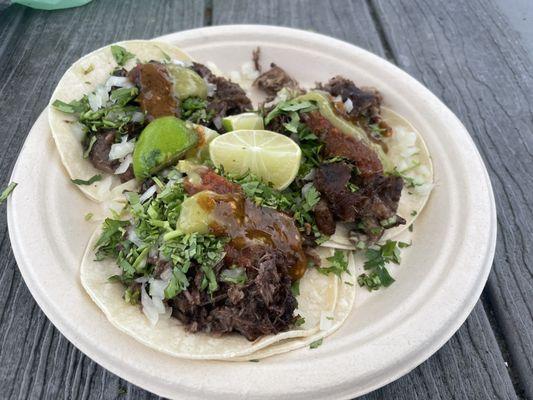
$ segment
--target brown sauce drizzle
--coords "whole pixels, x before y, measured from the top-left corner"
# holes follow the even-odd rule
[[[198,203],[203,209],[212,214],[214,222],[209,225],[210,232],[217,236],[228,236],[230,240],[229,244],[237,250],[242,250],[250,246],[265,246],[285,254],[290,263],[289,273],[292,279],[297,280],[303,276],[307,267],[307,258],[302,247],[302,238],[291,217],[274,209],[257,206],[252,202],[239,193],[223,194],[213,193],[209,196],[200,196]]]
[[[168,73],[164,65],[150,62],[145,64],[138,64],[129,74],[130,80],[139,85],[141,90],[138,99],[142,110],[147,113],[147,119],[150,121],[158,117],[175,115],[179,116],[178,102],[173,95],[172,83],[168,75]]]

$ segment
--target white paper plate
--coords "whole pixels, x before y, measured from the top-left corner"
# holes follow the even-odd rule
[[[344,42],[316,34],[292,29],[262,26],[222,26],[180,32],[162,38],[179,46],[201,61],[214,61],[224,71],[234,70],[250,58],[251,50],[261,45],[263,65],[273,60],[302,82],[323,81],[336,74],[342,74],[365,86],[374,86],[383,93],[386,105],[408,118],[423,135],[433,156],[436,186],[426,208],[415,224],[414,245],[404,253],[402,266],[390,268],[398,282],[387,289],[371,294],[359,288],[354,310],[342,328],[315,350],[303,349],[255,363],[203,362],[176,359],[149,349],[114,328],[84,292],[77,277],[84,246],[96,224],[84,221],[86,212],[99,212],[99,206],[89,201],[69,181],[60,163],[44,114],[39,117],[27,138],[11,178],[19,184],[8,203],[9,231],[15,256],[26,283],[42,309],[59,330],[77,347],[104,367],[135,384],[166,397],[196,399],[202,398],[263,399],[281,398],[304,399],[348,398],[368,392],[400,377],[425,360],[447,341],[465,320],[479,297],[491,267],[496,237],[496,218],[493,195],[486,170],[469,134],[452,112],[421,84],[401,70],[373,54]]]

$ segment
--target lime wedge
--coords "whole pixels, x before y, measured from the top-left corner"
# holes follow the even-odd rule
[[[249,171],[266,181],[271,182],[276,189],[281,190],[289,186],[296,176],[300,165],[301,155],[300,147],[292,140],[286,136],[268,130],[237,130],[218,136],[210,143],[209,152],[212,162],[217,166],[222,166],[226,172],[237,175],[244,175]]]
[[[263,118],[259,115],[255,113],[250,112],[226,117],[222,119],[222,124],[225,130],[228,132],[236,130],[260,130],[264,129]]]
[[[167,64],[166,67],[173,79],[174,94],[178,99],[183,100],[189,97],[198,97],[204,99],[207,97],[207,85],[201,76],[191,69],[171,64]]]
[[[205,204],[213,193],[209,191],[202,191],[190,197],[186,198],[181,205],[181,209],[177,224],[177,228],[184,233],[198,233],[205,234],[209,232],[209,224],[212,218],[209,211],[204,208],[201,204]]]
[[[190,149],[197,145],[198,140],[198,136],[191,124],[185,122],[173,116],[166,116],[154,120],[145,127],[138,139],[133,154],[133,165],[134,173],[137,179],[143,179],[148,177],[163,168],[175,162],[183,156]]]

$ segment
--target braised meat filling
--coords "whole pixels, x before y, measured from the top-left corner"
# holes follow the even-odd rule
[[[291,282],[302,277],[307,267],[307,255],[303,248],[302,239],[293,219],[287,215],[271,208],[257,206],[244,196],[240,187],[207,168],[199,170],[200,182],[193,183],[187,178],[183,185],[189,196],[201,192],[210,194],[202,197],[198,204],[212,217],[209,226],[210,233],[227,241],[224,249],[225,257],[212,269],[218,281],[218,289],[211,294],[202,289],[204,274],[200,265],[193,264],[187,274],[189,286],[170,301],[172,315],[178,319],[192,332],[206,332],[217,335],[238,332],[251,341],[265,335],[278,333],[289,329],[295,321],[294,312],[298,304],[291,290]],[[240,284],[224,281],[223,273],[239,268],[247,279]],[[171,264],[156,257],[149,260],[159,275]]]

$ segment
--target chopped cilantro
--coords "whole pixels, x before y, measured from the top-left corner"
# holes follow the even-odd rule
[[[139,303],[141,294],[140,290],[137,288],[138,289],[127,288],[124,293],[124,298],[125,302],[131,304],[131,305],[135,305]]]
[[[412,225],[409,225],[408,230],[411,232],[413,232],[414,224],[410,224]]]
[[[251,362],[256,363],[261,361],[258,359],[252,359],[248,361]]]
[[[93,71],[94,69],[95,68],[93,64],[91,64],[85,69],[83,69],[83,74],[86,75]]]
[[[411,169],[416,168],[419,164],[420,163],[416,164],[415,164],[409,168],[400,172],[395,167],[394,171],[389,174],[392,176],[397,176],[402,178],[407,188],[414,188],[423,184],[416,182],[415,178],[413,178],[407,175],[406,172]],[[408,193],[411,194],[413,193]]]
[[[416,216],[417,215],[417,211],[416,210],[412,210],[410,214],[412,216]]]
[[[388,240],[384,245],[375,245],[368,248],[365,253],[366,260],[363,268],[369,272],[361,274],[358,278],[358,283],[361,287],[366,286],[369,291],[376,290],[382,287],[388,287],[395,281],[390,275],[386,267],[388,263],[400,264],[400,249],[411,245],[407,243]]]
[[[73,183],[77,185],[90,185],[102,179],[102,175],[98,174],[91,177],[91,178],[87,180],[77,179],[71,179],[72,183]]]
[[[323,341],[323,338],[319,339],[315,341],[313,341],[310,345],[310,349],[315,349],[322,345]]]
[[[300,280],[297,280],[293,282],[291,286],[291,291],[294,297],[301,295],[300,294],[300,287],[299,289],[300,284]]]
[[[198,97],[190,97],[181,102],[181,118],[188,120],[194,123],[201,124],[207,124],[211,121],[214,116],[214,110],[207,111],[207,101]]]
[[[186,289],[189,285],[188,279],[181,269],[177,267],[173,267],[172,276],[170,281],[167,287],[164,292],[165,294],[165,298],[170,299],[174,297],[181,292]]]
[[[15,182],[11,182],[2,192],[0,195],[0,204],[2,204],[9,196],[13,191],[18,184]]]
[[[104,221],[102,229],[102,233],[95,246],[98,249],[96,255],[98,261],[109,255],[115,255],[116,247],[121,241],[122,237],[124,233],[124,227],[128,226],[128,221],[123,221],[106,218]]]
[[[333,256],[326,258],[326,260],[330,262],[330,267],[319,267],[318,270],[321,273],[326,275],[332,273],[340,277],[344,272],[349,274],[348,267],[348,263],[347,258],[344,251],[336,249]]]
[[[88,145],[83,154],[83,158],[88,158],[92,149],[93,146],[96,141],[97,140],[96,135],[92,135],[90,138]]]
[[[349,191],[353,193],[357,192],[359,189],[360,188],[356,185],[349,181],[348,181],[346,185]]]
[[[111,52],[115,60],[119,66],[123,66],[127,61],[135,57],[135,55],[129,52],[124,48],[120,46],[116,45],[112,45],[111,48]]]
[[[308,112],[314,110],[318,108],[315,104],[309,101],[302,101],[288,100],[290,101],[279,102],[274,108],[265,118],[265,125],[267,125],[276,117],[282,114],[286,113],[297,112],[295,111],[304,112]]]
[[[123,87],[125,88],[119,88],[111,91],[110,95],[110,99],[116,104],[123,107],[129,102],[137,97],[139,93],[138,88],[134,87],[129,88]]]
[[[318,245],[328,238],[322,235],[318,229],[312,212],[314,207],[320,200],[320,194],[316,188],[312,185],[308,188],[304,196],[298,185],[292,185],[288,188],[282,191],[275,190],[270,183],[265,182],[253,174],[249,173],[241,177],[235,177],[220,170],[216,171],[227,178],[227,179],[240,185],[247,197],[254,201],[256,205],[270,207],[285,212],[293,217],[299,230],[309,235],[309,228]]]
[[[93,213],[90,212],[86,214],[84,218],[86,222],[87,221],[90,221],[93,217]]]
[[[66,103],[60,100],[55,100],[52,104],[53,107],[60,111],[70,114],[75,114],[80,113],[84,111],[88,108],[88,104],[85,97],[81,100],[74,100],[68,103]]]
[[[294,325],[298,327],[303,325],[304,323],[305,325],[305,318],[301,317],[303,316],[298,315],[296,318]]]

